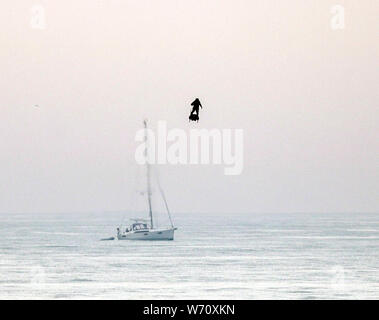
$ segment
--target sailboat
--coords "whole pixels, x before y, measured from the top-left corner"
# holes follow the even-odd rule
[[[151,188],[151,170],[149,162],[147,161],[148,157],[148,141],[147,124],[147,120],[144,120],[144,124],[145,136],[144,135],[146,150],[145,149],[146,163],[146,182],[147,192],[146,190],[149,213],[148,219],[131,219],[132,221],[130,225],[126,228],[118,227],[117,230],[117,236],[118,240],[174,240],[174,231],[178,229],[173,225],[173,224],[168,206],[165,195],[158,181],[158,187],[166,208],[170,222],[170,226],[163,228],[156,228],[154,224],[152,205],[151,196],[152,195]]]

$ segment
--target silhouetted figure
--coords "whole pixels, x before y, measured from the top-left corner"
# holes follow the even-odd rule
[[[202,107],[200,100],[197,97],[191,104],[191,106],[193,106],[191,113],[189,117],[189,121],[199,121],[199,107],[203,108]]]

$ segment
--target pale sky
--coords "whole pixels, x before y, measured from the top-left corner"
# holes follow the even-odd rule
[[[137,144],[134,140],[136,130],[140,128],[144,117],[149,118],[153,128],[158,120],[166,120],[170,128],[240,128],[244,130],[244,170],[240,176],[224,176],[223,165],[191,166],[159,166],[160,176],[172,211],[177,213],[194,212],[379,212],[378,132],[379,78],[378,1],[283,0],[245,1],[111,0],[19,1],[1,0],[0,16],[0,212],[99,212],[107,210],[129,210],[136,168],[134,154]],[[345,7],[345,30],[332,30],[330,8],[337,3]],[[198,96],[204,106],[198,124],[188,123],[189,103]],[[32,9],[35,4],[45,8],[46,25],[44,29],[31,28]]]

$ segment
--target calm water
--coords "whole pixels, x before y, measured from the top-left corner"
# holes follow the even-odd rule
[[[174,215],[176,224],[179,228],[174,242],[98,241],[102,238],[115,235],[115,228],[121,221],[121,214],[104,214],[16,215],[0,214],[0,298],[99,299],[181,299],[188,298],[221,299],[344,299],[358,298],[379,299],[379,215],[373,214],[252,214],[223,216],[211,215]]]

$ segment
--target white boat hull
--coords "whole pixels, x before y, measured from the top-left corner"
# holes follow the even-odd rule
[[[154,229],[142,230],[134,231],[123,233],[119,233],[117,236],[118,240],[173,240],[174,238],[174,232],[177,228],[172,228],[168,229]]]

